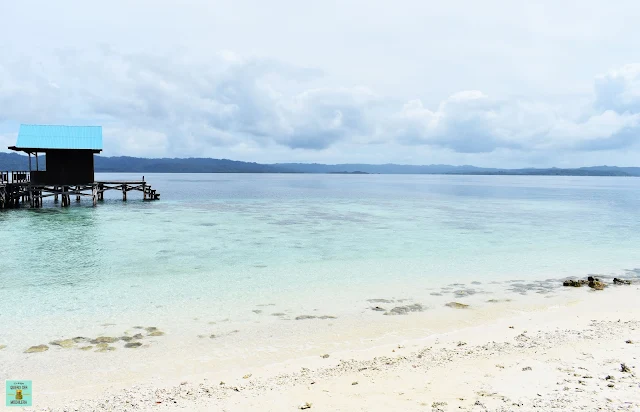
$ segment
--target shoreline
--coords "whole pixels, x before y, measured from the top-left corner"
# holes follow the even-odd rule
[[[640,345],[624,344],[625,340],[640,342],[640,303],[635,302],[639,287],[635,285],[608,286],[604,291],[559,287],[557,296],[540,304],[527,306],[524,301],[501,302],[484,308],[454,309],[413,313],[403,316],[379,316],[377,324],[362,324],[348,335],[339,327],[327,327],[321,335],[313,329],[323,329],[325,320],[293,321],[307,339],[293,342],[288,349],[276,351],[265,345],[270,337],[259,332],[251,345],[230,335],[219,340],[196,340],[195,344],[181,341],[185,336],[161,336],[146,349],[124,350],[101,354],[64,350],[46,354],[31,354],[23,369],[40,370],[40,390],[35,410],[113,410],[139,410],[185,408],[192,410],[293,410],[306,401],[312,403],[312,410],[425,410],[433,405],[422,400],[415,405],[395,403],[383,407],[369,400],[377,398],[376,391],[397,386],[396,377],[412,376],[421,368],[444,368],[444,359],[451,359],[447,366],[453,371],[465,364],[465,371],[447,372],[448,379],[463,379],[469,372],[478,380],[467,384],[476,388],[489,374],[495,377],[496,359],[519,355],[513,351],[526,347],[512,346],[526,329],[524,337],[546,353],[567,353],[567,340],[585,333],[599,333],[597,340],[605,346],[623,346],[610,352],[613,359],[621,349],[628,364],[633,366],[640,357]],[[456,396],[433,382],[410,396],[448,403],[437,406],[433,410],[481,410],[456,399],[471,399],[472,395]],[[506,398],[530,406],[535,404],[526,391],[516,392]],[[437,347],[445,356],[432,358],[428,363],[425,357],[427,347]],[[489,402],[484,396],[477,399],[492,408],[503,407],[511,411],[512,405],[499,405],[492,396]],[[634,322],[622,327],[605,323],[613,318]],[[274,402],[272,406],[259,405],[258,400],[266,397]],[[485,350],[493,354],[487,359],[475,356]],[[371,377],[355,369],[371,368]],[[552,371],[546,370],[538,378],[546,380]],[[607,408],[611,406],[596,399],[594,404]],[[374,392],[367,394],[358,390],[368,387]],[[639,400],[631,396],[634,407],[640,406]],[[396,391],[412,392],[400,385]],[[546,394],[539,401],[552,402]],[[84,366],[73,373],[74,364]],[[445,315],[441,320],[434,320],[435,315]],[[315,391],[322,386],[330,392]],[[536,358],[524,356],[520,362]],[[15,363],[9,373],[17,373]],[[591,320],[598,320],[598,325],[589,324]],[[508,384],[505,392],[514,392]],[[481,386],[497,384],[484,382]]]

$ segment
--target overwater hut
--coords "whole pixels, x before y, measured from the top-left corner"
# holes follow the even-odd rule
[[[17,171],[3,171],[0,164],[0,208],[17,207],[28,200],[32,207],[40,207],[44,197],[53,196],[55,201],[62,196],[62,206],[69,206],[70,196],[74,195],[79,203],[81,196],[91,197],[95,206],[98,200],[104,200],[104,192],[108,190],[117,190],[122,191],[123,200],[127,200],[127,191],[143,191],[144,200],[158,200],[160,195],[142,180],[138,181],[95,181],[94,156],[102,151],[102,126],[25,125],[20,125],[16,146],[10,146],[9,149],[26,153],[29,159],[29,170]],[[46,164],[41,167],[39,154],[45,154]]]
[[[27,153],[29,157],[30,182],[34,185],[74,185],[89,184],[95,182],[94,171],[94,154],[102,152],[102,126],[70,126],[48,125],[21,125],[16,144],[8,149]],[[46,155],[46,170],[40,170],[38,156],[39,152]],[[35,166],[32,161],[32,154],[34,156]]]

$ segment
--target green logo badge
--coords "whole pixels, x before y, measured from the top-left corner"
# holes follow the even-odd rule
[[[32,380],[6,380],[6,407],[16,406],[21,407],[32,406]]]

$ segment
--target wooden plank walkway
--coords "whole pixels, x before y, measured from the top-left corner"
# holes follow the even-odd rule
[[[61,199],[61,206],[66,207],[70,205],[72,196],[76,197],[76,202],[80,202],[82,197],[90,197],[95,207],[99,201],[104,201],[104,192],[111,190],[121,191],[123,201],[127,201],[127,193],[133,191],[142,192],[144,201],[160,200],[160,194],[145,181],[98,181],[88,184],[58,184],[54,185],[34,184],[29,181],[29,176],[18,173],[12,172],[11,176],[17,179],[9,181],[8,173],[0,172],[0,209],[17,208],[28,203],[32,207],[42,207],[43,198],[53,197],[56,204]]]

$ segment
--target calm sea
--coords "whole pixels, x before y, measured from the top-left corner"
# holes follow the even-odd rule
[[[48,328],[58,330],[87,321],[178,322],[196,315],[248,321],[252,308],[274,305],[302,312],[306,305],[341,314],[361,309],[366,298],[406,296],[452,283],[555,279],[597,273],[637,276],[638,272],[624,272],[640,266],[640,178],[383,175],[146,174],[146,180],[163,195],[159,202],[143,202],[139,193],[130,194],[126,204],[115,191],[94,209],[87,200],[64,209],[49,203],[39,210],[12,210],[0,212],[0,325],[23,325],[19,330],[2,329],[0,343]],[[99,179],[140,179],[138,175],[102,174]]]

